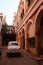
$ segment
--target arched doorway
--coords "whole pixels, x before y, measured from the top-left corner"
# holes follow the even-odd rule
[[[25,32],[23,28],[22,33],[22,48],[25,49]]]
[[[29,22],[28,24],[27,22],[27,40],[28,52],[29,50],[29,27],[32,23],[33,22]]]
[[[43,10],[41,10],[37,18],[36,23],[36,30],[37,42],[37,46],[38,54],[41,55],[43,54]]]

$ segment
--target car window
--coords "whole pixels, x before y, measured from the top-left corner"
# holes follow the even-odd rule
[[[8,46],[12,46],[9,42]]]
[[[11,45],[19,45],[16,43],[11,43]]]

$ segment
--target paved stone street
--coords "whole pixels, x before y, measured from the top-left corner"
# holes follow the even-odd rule
[[[2,55],[0,59],[0,65],[40,65],[36,63],[38,62],[33,59],[27,56],[25,53],[21,52],[21,56],[17,56],[19,55],[10,57],[7,56],[7,50],[2,50]],[[42,64],[41,63],[41,65],[42,65]]]

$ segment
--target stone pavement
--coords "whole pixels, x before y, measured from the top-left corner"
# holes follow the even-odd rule
[[[40,56],[41,57],[31,54],[33,53],[29,53],[22,49],[20,50],[22,51],[29,57],[35,60],[36,62],[37,60],[38,65],[43,65],[43,55],[42,57]]]

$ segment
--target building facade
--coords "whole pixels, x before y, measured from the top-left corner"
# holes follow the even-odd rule
[[[17,13],[15,20],[15,21],[17,25],[17,40],[19,43],[22,49],[24,49],[26,51],[33,53],[35,55],[43,55],[43,0],[20,0],[20,2]]]
[[[15,33],[15,27],[12,25],[8,26],[7,27],[7,31],[8,29],[7,33]]]
[[[6,16],[2,14],[4,13],[0,13],[0,47],[2,44],[2,36],[1,32],[2,26],[3,25],[6,23]]]
[[[2,44],[2,38],[1,31],[2,25],[3,17],[3,13],[0,13],[0,47]]]

